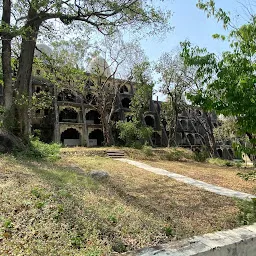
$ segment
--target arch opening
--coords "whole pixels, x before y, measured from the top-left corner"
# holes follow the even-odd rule
[[[100,114],[95,110],[91,110],[86,114],[86,118],[87,124],[99,124],[101,123],[100,118]]]
[[[102,146],[104,143],[104,136],[102,130],[98,129],[94,130],[89,134],[89,146]]]
[[[77,123],[78,121],[78,114],[74,109],[70,108],[66,108],[64,109],[60,112],[59,119],[60,122],[66,122]]]
[[[68,128],[68,129],[63,132],[62,131],[61,138],[61,142],[66,146],[80,146],[81,144],[81,138],[80,134],[76,129],[72,128]]]
[[[153,129],[155,125],[155,121],[153,117],[151,116],[147,116],[146,115],[145,120],[146,125],[152,127]]]
[[[223,152],[222,149],[218,149],[217,152],[220,158],[224,157],[223,156]]]
[[[121,101],[122,103],[123,108],[130,108],[131,100],[127,98],[125,98]]]
[[[123,94],[128,93],[129,92],[127,86],[123,85],[120,89],[120,93]]]

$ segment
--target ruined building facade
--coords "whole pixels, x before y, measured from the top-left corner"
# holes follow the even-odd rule
[[[49,92],[53,97],[52,105],[44,109],[40,109],[33,111],[31,119],[32,131],[40,131],[40,136],[42,140],[49,143],[53,141],[68,146],[83,146],[90,147],[103,145],[104,139],[99,113],[89,105],[81,94],[68,88],[59,87],[51,84],[41,78],[40,70],[33,70],[32,88],[33,92],[39,93],[42,91]],[[176,142],[177,146],[189,148],[196,151],[206,144],[207,136],[206,132],[208,128],[204,112],[198,109],[189,107],[179,114],[176,132]],[[161,117],[161,101],[150,99],[149,110],[144,113],[145,124],[152,127],[154,130],[152,137],[152,142],[155,147],[167,146],[168,137],[168,133]],[[133,83],[127,82],[124,86],[120,86],[116,101],[116,107],[113,116],[113,121],[131,121],[129,114],[130,103],[136,89],[136,87]],[[233,156],[231,145],[221,145],[220,142],[217,146],[217,150],[220,157],[229,158]],[[211,114],[211,122],[214,127],[218,126],[217,115]],[[94,59],[91,64],[90,72],[92,71],[95,64],[102,63],[102,59]],[[0,84],[0,104],[3,100],[3,88]],[[115,84],[123,84],[123,81],[116,79]],[[90,85],[93,86],[93,81],[90,81]]]

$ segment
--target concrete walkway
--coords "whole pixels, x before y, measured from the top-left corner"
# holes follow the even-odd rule
[[[123,158],[121,159],[115,159],[115,160],[124,162],[133,165],[137,167],[156,174],[161,175],[167,176],[176,180],[205,190],[221,195],[231,197],[233,197],[245,200],[256,198],[256,196],[254,195],[249,194],[229,189],[223,187],[217,186],[197,180],[178,174],[171,172],[168,171],[164,169],[152,167],[152,166],[136,161],[128,159]]]

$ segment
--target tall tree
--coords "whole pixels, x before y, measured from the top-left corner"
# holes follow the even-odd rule
[[[168,137],[168,146],[176,146],[176,130],[178,118],[178,115],[184,107],[186,103],[185,100],[185,92],[189,90],[193,85],[193,78],[191,73],[191,69],[187,68],[184,63],[179,53],[174,52],[172,53],[164,53],[160,58],[157,63],[155,68],[160,77],[159,81],[161,85],[160,91],[167,96],[167,101],[163,105],[163,118],[166,124],[166,128],[169,132]]]
[[[203,85],[202,89],[195,94],[192,94],[190,98],[196,104],[203,107],[208,110],[215,110],[216,112],[225,116],[231,116],[235,117],[236,123],[240,134],[247,134],[252,144],[251,150],[255,152],[256,144],[256,125],[256,112],[255,104],[256,100],[255,85],[256,78],[255,74],[256,32],[256,20],[254,14],[248,23],[238,28],[234,28],[229,34],[230,46],[230,51],[224,52],[220,60],[216,55],[198,47],[192,47],[190,43],[186,42],[182,44],[183,48],[183,55],[188,65],[197,67],[197,77],[202,81]],[[221,9],[217,10],[214,1],[210,1],[206,3],[202,3],[199,7],[207,11],[209,15],[213,15],[217,18],[223,20],[225,26],[230,24],[230,17]],[[214,37],[222,37],[218,35]]]
[[[157,28],[163,29],[167,27],[169,13],[159,11],[153,8],[149,1],[129,0],[107,1],[109,0],[95,1],[76,0],[74,1],[63,1],[57,0],[53,1],[47,0],[46,1],[34,0],[29,1],[21,0],[13,4],[13,10],[17,15],[14,16],[16,23],[8,29],[13,37],[15,33],[19,33],[22,39],[17,76],[15,86],[17,90],[18,102],[23,102],[18,108],[19,115],[18,120],[20,128],[20,132],[23,138],[28,142],[29,131],[30,127],[28,115],[31,74],[35,47],[37,38],[41,29],[49,24],[52,20],[61,21],[64,25],[77,27],[82,30],[84,27],[92,27],[102,34],[112,34],[117,30],[124,27],[130,27],[142,29],[145,26],[151,26]],[[25,104],[23,99],[28,99]]]

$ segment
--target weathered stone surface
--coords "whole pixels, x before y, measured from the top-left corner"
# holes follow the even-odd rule
[[[109,177],[109,173],[105,171],[101,170],[93,170],[88,173],[90,177],[92,177],[94,179],[98,180],[107,179]]]
[[[174,256],[256,256],[256,224],[250,226],[237,228],[237,229],[225,231],[221,231],[201,236],[197,236],[190,239],[186,239],[179,241],[169,243],[149,248],[142,249],[136,252],[131,253],[127,253],[124,255],[135,256],[150,256],[152,255],[165,256],[169,255]]]

